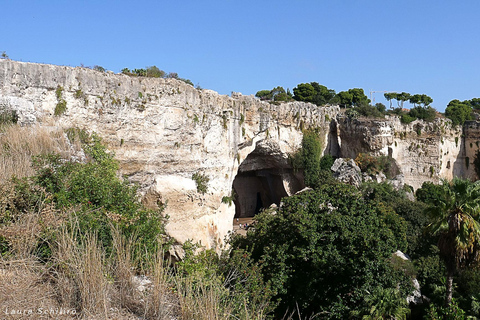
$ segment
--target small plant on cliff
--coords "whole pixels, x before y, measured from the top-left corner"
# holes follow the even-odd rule
[[[236,196],[236,195],[234,190],[232,190],[230,196],[226,196],[222,197],[222,203],[228,204],[230,207],[235,200]]]
[[[475,173],[477,174],[477,178],[480,177],[480,150],[477,150],[475,154],[475,156],[473,162]]]
[[[204,194],[207,192],[208,188],[208,184],[209,180],[208,176],[198,172],[195,172],[192,176],[192,180],[194,180],[196,184],[197,190],[199,192],[203,194]]]
[[[57,88],[55,92],[57,100],[57,103],[55,107],[54,114],[55,116],[59,116],[66,112],[67,107],[67,103],[65,99],[63,99],[63,87],[61,86],[57,86]]]
[[[388,178],[392,178],[398,173],[397,168],[392,158],[384,155],[377,157],[370,155],[366,153],[359,153],[355,160],[356,164],[360,167],[361,171],[373,175],[383,172]]]
[[[17,110],[6,110],[6,107],[4,110],[0,105],[0,126],[3,125],[16,124],[18,121],[18,115],[16,111]]]

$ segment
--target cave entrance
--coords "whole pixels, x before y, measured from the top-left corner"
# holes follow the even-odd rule
[[[233,182],[233,189],[236,195],[234,202],[235,204],[235,218],[250,218],[254,216],[264,208],[268,208],[273,204],[279,205],[282,198],[291,195],[304,188],[302,173],[295,173],[289,162],[287,157],[278,152],[267,152],[260,146],[257,147],[242,163],[239,167],[238,172]]]

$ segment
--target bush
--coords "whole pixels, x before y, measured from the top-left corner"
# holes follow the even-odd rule
[[[209,180],[208,176],[205,175],[199,172],[194,172],[196,173],[192,174],[192,180],[194,180],[196,184],[197,190],[199,192],[203,194],[204,194],[207,192],[208,188],[208,184]]]
[[[67,108],[67,102],[63,99],[57,103],[54,110],[54,114],[55,116],[59,116],[65,113]]]
[[[7,110],[3,108],[0,108],[0,126],[2,125],[6,125],[15,124],[17,123],[19,118],[16,110]]]
[[[361,171],[369,174],[370,175],[374,175],[383,172],[386,176],[386,177],[390,179],[396,176],[399,172],[398,168],[395,163],[393,158],[384,155],[376,157],[365,153],[359,153],[355,160],[356,164],[360,167]]]
[[[37,203],[41,203],[40,199],[45,197],[60,210],[71,213],[77,226],[82,233],[95,232],[98,236],[100,242],[107,252],[111,251],[112,239],[110,225],[118,226],[127,237],[137,233],[142,235],[141,239],[137,244],[138,253],[146,248],[151,248],[164,233],[163,225],[165,220],[161,215],[162,207],[158,210],[148,210],[143,207],[137,196],[137,187],[129,184],[126,180],[117,177],[118,164],[112,153],[108,153],[98,137],[94,134],[83,147],[88,158],[87,163],[74,162],[67,159],[62,159],[58,154],[48,154],[35,157],[33,161],[35,174],[31,179],[14,180],[16,192],[18,199],[13,204],[18,213],[35,207]],[[9,213],[13,210],[10,205]],[[48,196],[42,195],[45,191]]]
[[[283,199],[284,206],[274,215],[262,213],[256,216],[255,231],[247,233],[247,236],[233,239],[232,248],[249,249],[254,261],[258,262],[265,281],[270,284],[276,299],[280,299],[280,304],[276,310],[276,314],[281,317],[287,309],[293,310],[297,304],[307,314],[322,312],[327,319],[344,319],[364,301],[375,288],[400,288],[403,299],[411,291],[410,278],[401,271],[396,270],[390,262],[391,254],[399,248],[399,240],[405,237],[405,222],[391,211],[381,209],[364,201],[361,195],[354,187],[338,184],[321,186],[317,189]]]

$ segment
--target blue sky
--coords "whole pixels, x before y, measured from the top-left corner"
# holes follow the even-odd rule
[[[161,1],[139,0],[135,1],[17,0],[0,0],[1,20],[0,51],[6,51],[10,58],[16,60],[74,66],[88,66],[99,65],[116,73],[125,67],[132,69],[155,65],[166,72],[174,72],[200,86],[226,94],[234,91],[251,94],[278,86],[291,89],[300,83],[316,81],[338,92],[352,88],[363,88],[368,96],[370,91],[391,91],[427,94],[434,99],[433,106],[442,112],[451,99],[465,100],[480,96],[480,1],[365,0],[361,1],[324,0],[270,1],[231,0]],[[374,94],[376,102],[384,102],[383,93]]]

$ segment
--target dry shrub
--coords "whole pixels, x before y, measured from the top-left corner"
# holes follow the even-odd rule
[[[13,176],[20,178],[31,176],[35,173],[31,166],[31,162],[32,156],[55,152],[67,157],[80,150],[79,144],[70,144],[63,131],[59,129],[50,130],[41,126],[22,127],[18,125],[5,126],[0,128],[0,182],[10,179]]]
[[[43,239],[50,230],[54,230],[64,223],[65,213],[57,209],[51,201],[51,197],[46,194],[44,190],[38,189],[38,202],[26,211],[20,211],[20,207],[29,205],[21,203],[22,197],[16,189],[13,183],[8,182],[0,186],[0,237],[4,239],[9,244],[10,254],[14,255],[16,259],[20,259],[31,258],[35,251],[39,242],[48,239]]]
[[[142,276],[136,276],[135,271],[139,269],[139,263],[133,260],[133,252],[136,241],[136,237],[125,238],[118,229],[112,226],[112,232],[114,248],[114,255],[112,273],[115,278],[115,294],[120,307],[147,319],[156,319],[161,320],[174,318],[178,311],[178,300],[172,290],[173,277],[164,264],[164,260],[163,251],[161,247],[157,249],[155,253],[148,258],[148,262],[144,263],[146,270],[144,270],[148,277]],[[141,279],[146,280],[144,284],[139,283]]]
[[[162,248],[161,247],[151,259],[149,275],[153,285],[145,292],[145,314],[148,319],[157,319],[159,320],[177,318],[176,315],[180,313],[180,304],[178,296],[174,291],[175,288],[173,275],[165,264],[165,260]]]
[[[232,311],[235,309],[225,297],[227,296],[226,289],[224,286],[212,284],[211,282],[194,279],[187,276],[186,278],[178,279],[177,285],[177,289],[181,298],[181,319],[186,320],[191,320],[195,319],[202,320],[212,320],[229,319],[233,317]]]
[[[142,311],[138,301],[140,297],[138,293],[135,289],[135,286],[133,282],[134,273],[133,250],[133,245],[135,238],[133,237],[128,240],[123,237],[118,229],[112,226],[111,225],[112,231],[113,243],[115,258],[113,261],[112,270],[115,278],[116,300],[121,307],[133,312],[138,313]]]
[[[12,260],[8,261],[4,260],[0,261],[0,311],[3,319],[74,319],[76,310],[67,308],[59,304],[55,298],[54,288],[43,278],[44,267],[29,259],[23,260]],[[4,316],[7,312],[7,317]]]
[[[57,274],[55,275],[57,296],[61,302],[70,306],[78,310],[86,317],[90,317],[95,316],[101,318],[107,318],[109,307],[109,284],[106,276],[105,259],[105,255],[98,242],[96,234],[90,234],[83,237],[78,245],[77,238],[81,236],[76,233],[64,229],[58,233],[58,242],[54,253],[54,257],[57,264]]]

